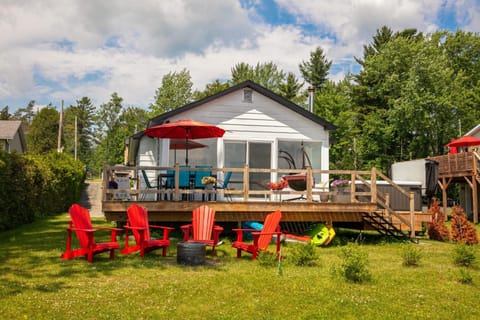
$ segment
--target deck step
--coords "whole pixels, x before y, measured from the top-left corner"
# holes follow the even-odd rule
[[[376,230],[382,235],[392,237],[396,239],[405,241],[410,239],[407,233],[401,230],[401,223],[392,223],[388,218],[381,214],[377,212],[370,213],[362,213],[363,221]]]

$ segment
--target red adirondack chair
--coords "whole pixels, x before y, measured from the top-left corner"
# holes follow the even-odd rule
[[[253,229],[233,229],[237,234],[237,240],[232,243],[232,247],[237,248],[237,257],[240,258],[242,251],[245,251],[252,254],[252,259],[256,259],[260,250],[267,250],[269,244],[273,236],[277,234],[276,241],[276,252],[278,256],[280,249],[280,238],[281,234],[279,225],[281,218],[281,211],[278,210],[267,215],[263,225],[263,229],[260,231]],[[249,243],[243,242],[243,231],[251,232],[254,238],[253,243]]]
[[[166,257],[166,248],[170,246],[169,233],[175,228],[153,225],[149,225],[148,218],[148,213],[146,209],[136,204],[132,204],[127,210],[128,219],[125,226],[126,236],[125,248],[122,250],[122,254],[129,254],[140,250],[140,256],[144,258],[144,254],[153,250],[161,248],[163,249],[162,255]],[[150,228],[155,229],[163,229],[163,239],[152,239],[150,236]],[[131,230],[135,238],[136,244],[131,246],[129,244],[129,236],[128,231]]]
[[[181,228],[184,233],[184,242],[199,242],[203,243],[208,246],[212,247],[212,256],[216,255],[215,254],[215,247],[219,240],[219,236],[223,230],[222,226],[214,225],[215,211],[207,206],[203,205],[194,209],[192,215],[192,223],[187,225],[181,226]],[[212,237],[212,232],[213,234],[213,240]]]
[[[117,232],[123,231],[123,229],[102,227],[93,227],[91,223],[90,214],[89,210],[77,204],[73,204],[69,209],[70,219],[71,217],[67,231],[67,238],[66,251],[61,256],[61,258],[66,260],[81,256],[85,256],[90,264],[93,260],[93,255],[107,251],[110,251],[110,259],[114,259],[114,250],[120,248],[119,244],[116,241]],[[109,242],[96,243],[94,239],[94,233],[98,230],[107,230],[111,231],[111,238]],[[72,250],[72,231],[74,231],[78,240],[80,247]]]

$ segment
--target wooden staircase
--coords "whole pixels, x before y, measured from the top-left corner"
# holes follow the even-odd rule
[[[392,223],[390,219],[384,215],[383,211],[375,211],[371,213],[362,213],[362,218],[365,223],[381,234],[385,236],[394,238],[398,240],[405,241],[412,240],[409,235],[409,231],[403,231],[401,228],[401,223]]]
[[[405,241],[409,240],[411,241],[415,241],[414,235],[412,235],[411,229],[415,227],[408,221],[393,210],[390,205],[389,195],[376,190],[373,202],[377,203],[378,210],[371,212],[362,212],[362,221],[381,234],[385,236],[394,238],[398,240]],[[378,171],[377,173],[380,177],[402,193],[407,197],[411,196],[408,193],[390,179]],[[410,230],[402,230],[402,225],[410,226]],[[392,219],[394,216],[397,221],[393,222]]]

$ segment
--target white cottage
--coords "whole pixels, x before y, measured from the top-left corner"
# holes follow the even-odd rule
[[[222,138],[195,140],[207,145],[207,147],[188,151],[189,163],[192,167],[202,165],[211,165],[218,168],[242,168],[246,163],[251,168],[293,168],[300,169],[310,164],[313,169],[329,170],[329,131],[334,130],[335,126],[323,119],[252,81],[246,81],[216,94],[153,118],[149,122],[148,127],[183,119],[191,119],[216,125],[227,131]],[[175,152],[177,161],[180,165],[184,164],[185,150],[169,150],[169,139],[161,139],[146,137],[141,131],[130,139],[128,165],[174,167]],[[276,173],[251,173],[250,181],[256,182],[260,186],[277,179]],[[317,186],[328,179],[328,175],[315,176]],[[240,176],[231,180],[240,180]]]

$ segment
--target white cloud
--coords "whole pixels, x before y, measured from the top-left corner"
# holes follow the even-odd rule
[[[370,42],[377,29],[385,25],[395,30],[402,30],[406,28],[416,28],[424,32],[438,12],[441,2],[437,0],[349,0],[345,1],[313,0],[300,1],[290,0],[276,0],[284,9],[296,15],[299,23],[309,23],[319,26],[320,31],[324,30],[335,35],[339,42],[344,44],[349,43],[349,47],[360,47],[364,44]]]
[[[109,0],[60,1],[56,0],[3,0],[0,10],[0,107],[13,101],[28,101],[33,99],[42,104],[53,103],[59,105],[60,99],[72,103],[84,96],[90,97],[95,105],[107,102],[114,91],[124,98],[125,105],[147,106],[151,102],[163,76],[171,71],[190,70],[195,89],[203,89],[206,84],[217,79],[229,79],[231,67],[240,62],[254,64],[272,61],[285,72],[293,72],[300,78],[297,65],[304,60],[308,60],[310,52],[318,46],[323,48],[327,57],[336,64],[330,79],[339,80],[348,72],[353,56],[362,56],[362,45],[370,42],[377,29],[386,24],[396,31],[412,27],[429,33],[437,29],[437,15],[442,10],[456,10],[458,20],[468,21],[467,30],[480,30],[480,16],[477,2],[473,0],[454,1],[424,0],[349,0],[341,1],[319,0],[277,0],[279,13],[289,12],[297,21],[292,24],[268,25],[256,8],[266,4],[255,0],[243,2],[243,9],[239,1],[210,0],[206,1],[186,0],[169,1],[143,0],[138,2]],[[9,105],[14,108],[24,105]]]

